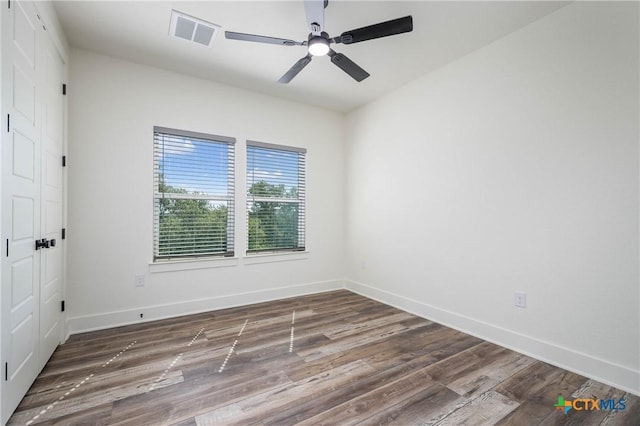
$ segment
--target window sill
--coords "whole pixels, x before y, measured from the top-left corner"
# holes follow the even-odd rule
[[[223,257],[219,258],[195,259],[152,262],[149,263],[149,273],[157,273],[181,271],[188,270],[205,269],[234,266],[238,265],[238,257]]]
[[[305,251],[303,252],[293,252],[279,253],[257,254],[250,254],[243,257],[243,264],[248,265],[268,263],[300,260],[304,260],[308,259],[309,251]]]

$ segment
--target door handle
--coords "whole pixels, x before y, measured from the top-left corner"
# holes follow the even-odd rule
[[[43,239],[37,240],[35,242],[35,250],[38,250],[42,248],[46,248],[55,247],[56,243],[56,239],[48,240],[45,238],[41,238]]]

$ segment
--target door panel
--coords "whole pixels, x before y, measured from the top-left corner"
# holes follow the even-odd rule
[[[27,76],[25,72],[20,69],[21,68],[14,64],[13,83],[14,98],[13,103],[15,110],[23,115],[26,120],[33,124],[35,123],[36,85],[34,81]]]
[[[34,288],[33,284],[34,280],[33,271],[33,262],[31,256],[24,259],[15,261],[12,266],[11,274],[12,280],[11,284],[12,300],[11,308],[15,311],[22,305],[26,305],[27,299],[34,297]],[[21,315],[15,315],[14,318],[19,318]]]
[[[33,4],[26,2],[16,2],[13,11],[12,24],[13,30],[12,39],[15,46],[16,53],[20,53],[30,66],[30,68],[35,68],[36,58],[36,38],[37,18]]]
[[[48,188],[46,189],[58,192],[62,189],[62,176],[60,162],[61,164],[61,152],[55,145],[49,148],[54,148],[54,150],[49,150],[46,152],[43,177],[44,175],[44,183]]]
[[[34,218],[35,210],[34,205],[36,201],[32,198],[14,196],[12,204],[12,215],[15,219],[13,222],[13,226],[12,241],[13,245],[22,244],[31,245],[31,241],[35,239],[33,219]]]
[[[60,340],[60,305],[61,269],[62,261],[61,250],[55,250],[47,254],[46,259],[43,265],[43,283],[41,286],[41,299],[42,299],[40,316],[41,324],[41,340],[48,342],[55,348]],[[44,357],[48,358],[52,354],[46,352],[46,346],[45,348]]]
[[[10,364],[13,367],[8,369],[8,380],[13,383],[13,386],[29,387],[32,381],[25,372],[30,370],[30,366],[36,363],[36,355],[33,349],[33,343],[30,337],[33,333],[36,327],[33,319],[33,315],[28,315],[18,324],[11,330],[11,345],[12,349],[11,353]]]
[[[35,167],[34,163],[35,153],[35,143],[27,137],[14,130],[13,135],[13,153],[14,157],[12,163],[14,176],[23,178],[33,182],[35,177]]]

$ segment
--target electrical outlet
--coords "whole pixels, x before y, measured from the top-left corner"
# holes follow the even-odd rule
[[[135,275],[134,279],[135,287],[143,287],[145,284],[145,276],[140,274],[136,275]]]
[[[522,308],[526,308],[526,293],[520,292],[515,292],[514,295],[514,306]]]

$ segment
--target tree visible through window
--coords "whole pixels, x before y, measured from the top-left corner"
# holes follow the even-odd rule
[[[196,257],[216,255],[233,255],[234,193],[234,139],[164,128],[154,127],[154,260],[184,257]]]
[[[305,250],[305,154],[307,150],[247,141],[247,178],[248,252],[299,250]]]

